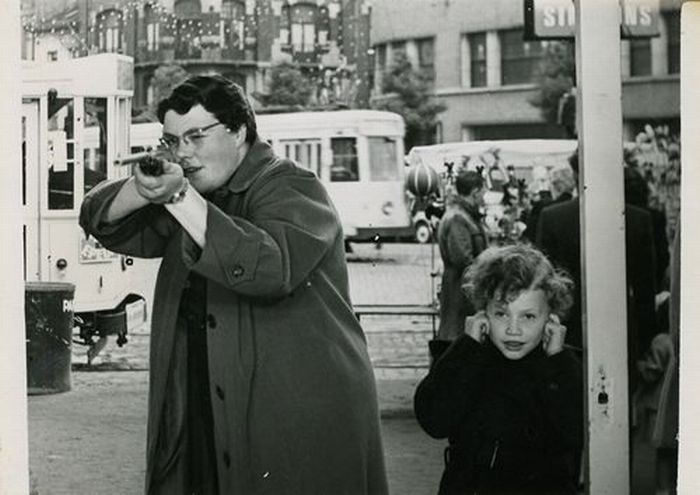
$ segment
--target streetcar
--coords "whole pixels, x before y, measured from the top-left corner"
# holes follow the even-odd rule
[[[144,295],[132,291],[133,259],[107,250],[92,237],[87,237],[77,224],[80,207],[85,194],[103,180],[127,177],[130,172],[128,168],[114,166],[115,158],[128,152],[129,128],[133,90],[133,58],[119,54],[105,53],[92,56],[45,63],[24,62],[22,68],[22,198],[24,279],[28,282],[66,282],[75,285],[73,310],[80,333],[77,342],[89,345],[88,362],[92,361],[107,342],[107,335],[117,335],[117,343],[121,345],[126,342],[127,333],[144,325],[147,319]]]
[[[395,113],[370,110],[330,110],[256,115],[259,136],[270,143],[277,154],[295,161],[316,174],[325,185],[339,213],[346,239],[366,239],[381,236],[401,235],[409,229],[411,224],[405,189],[403,140],[405,127],[402,117]],[[131,152],[137,152],[156,147],[162,132],[160,123],[145,123],[131,125]]]

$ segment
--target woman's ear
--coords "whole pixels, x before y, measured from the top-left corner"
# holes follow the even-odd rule
[[[245,124],[241,124],[241,126],[236,130],[229,130],[229,134],[230,132],[233,136],[235,143],[236,147],[240,147],[246,142],[247,132],[247,127]]]

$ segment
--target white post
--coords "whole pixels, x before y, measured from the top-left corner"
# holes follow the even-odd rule
[[[700,450],[700,424],[697,419],[700,414],[700,401],[698,397],[698,384],[700,380],[700,368],[697,363],[700,350],[700,334],[697,330],[700,313],[698,301],[698,291],[700,287],[700,269],[698,255],[700,244],[700,227],[697,220],[700,213],[700,204],[697,193],[700,182],[700,105],[700,61],[697,50],[700,45],[700,2],[687,2],[682,5],[681,24],[681,163],[682,168],[681,189],[681,311],[680,334],[680,410],[678,494],[689,495],[700,493],[700,471],[698,467],[698,454]]]
[[[581,236],[584,330],[586,346],[586,404],[588,415],[587,443],[588,447],[587,477],[589,481],[588,493],[598,495],[627,495],[630,488],[628,420],[627,340],[623,173],[622,160],[621,62],[620,57],[620,7],[618,2],[607,0],[576,0],[576,59],[578,88],[577,109],[581,179]]]
[[[2,342],[0,346],[0,406],[2,410],[0,417],[0,494],[25,494],[29,492],[28,443],[26,386],[26,356],[24,309],[24,293],[20,204],[21,164],[21,92],[19,79],[21,51],[20,40],[20,0],[3,0],[0,27],[4,44],[0,54],[0,107],[3,115],[0,127],[0,148],[3,154],[3,170],[0,186],[0,272],[2,279],[0,286],[0,320],[4,324]]]

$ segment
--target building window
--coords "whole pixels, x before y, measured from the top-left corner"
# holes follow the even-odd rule
[[[486,34],[484,31],[479,33],[472,33],[468,35],[468,39],[470,60],[470,83],[471,87],[485,87],[487,84],[487,57]]]
[[[426,75],[432,80],[435,76],[434,59],[434,40],[430,37],[425,39],[420,39],[416,40],[416,43],[418,55],[418,66],[421,72]]]
[[[663,13],[663,18],[666,25],[667,37],[667,47],[668,69],[668,74],[680,74],[680,11],[672,11]]]
[[[397,58],[401,56],[402,53],[405,58],[407,54],[406,51],[406,41],[397,41],[390,44],[391,50],[391,63],[393,64]]]
[[[387,66],[387,47],[385,43],[380,45],[376,45],[375,49],[377,64],[377,68],[380,73],[386,72]]]
[[[155,11],[153,4],[147,4],[144,9],[144,15],[146,27],[146,46],[148,51],[156,51],[159,47],[159,25],[157,13]]]
[[[201,6],[199,0],[176,0],[174,6],[174,13],[178,16],[188,17],[195,16],[201,14]]]
[[[245,30],[245,6],[244,2],[235,0],[223,0],[221,11],[222,35],[223,47],[233,48],[240,50],[244,50]]]
[[[123,25],[122,15],[121,11],[111,9],[100,13],[97,17],[98,47],[101,52],[121,52],[123,47],[122,39]]]
[[[323,47],[327,47],[329,43],[330,39],[331,22],[330,18],[330,14],[328,8],[322,5],[319,10],[319,15],[317,25],[317,34],[318,44]]]
[[[534,81],[539,62],[543,52],[543,44],[539,41],[524,41],[524,33],[523,29],[513,29],[509,30],[499,31],[499,35],[501,51],[501,85],[507,85],[529,83]]]
[[[644,76],[651,75],[652,71],[651,54],[651,42],[649,38],[639,39],[630,39],[630,76]]]
[[[308,4],[294,4],[288,11],[289,15],[290,37],[290,43],[294,52],[301,53],[311,53],[315,51],[316,35],[316,21],[317,9],[316,5]]]
[[[59,60],[58,59],[58,51],[56,50],[52,50],[47,52],[47,61],[51,61],[50,62]]]

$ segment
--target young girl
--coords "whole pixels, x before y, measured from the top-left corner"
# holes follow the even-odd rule
[[[423,429],[434,438],[448,438],[450,444],[445,453],[445,468],[440,485],[439,494],[574,494],[578,453],[582,446],[583,424],[583,398],[581,365],[564,346],[566,329],[558,321],[572,304],[572,281],[555,270],[542,253],[527,245],[512,245],[485,250],[465,273],[463,287],[479,311],[467,319],[465,333],[455,341],[418,386],[414,404],[416,416]]]

